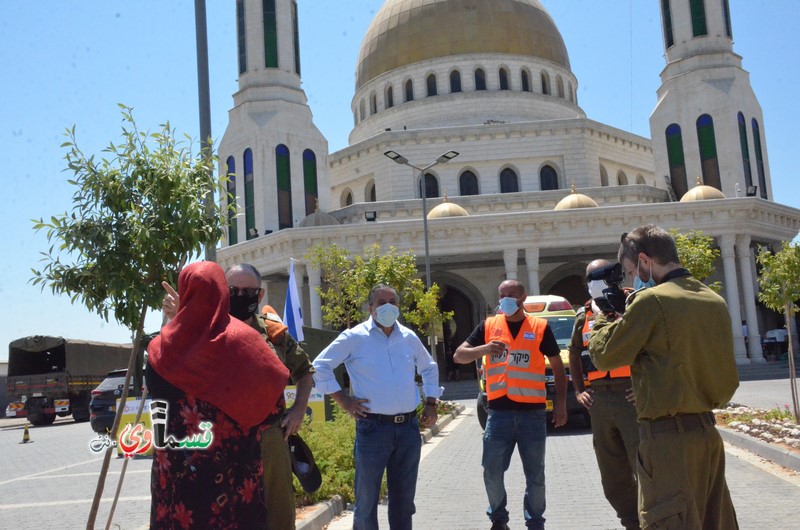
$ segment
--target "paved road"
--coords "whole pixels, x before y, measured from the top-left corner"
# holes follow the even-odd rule
[[[103,458],[89,451],[88,443],[95,436],[88,424],[76,424],[69,420],[59,420],[54,426],[30,428],[32,443],[21,445],[22,429],[20,420],[0,420],[0,528],[39,529],[84,528]],[[416,529],[422,530],[461,529],[467,530],[489,528],[484,514],[486,503],[481,474],[481,431],[473,411],[467,410],[440,435],[424,447],[417,497]],[[577,424],[548,438],[546,462],[548,507],[546,515],[549,528],[570,529],[618,528],[617,521],[602,495],[589,432]],[[796,507],[800,505],[800,477],[781,470],[774,471],[748,453],[733,448],[728,451],[728,478],[742,528],[796,529]],[[126,530],[147,528],[149,513],[149,476],[151,459],[139,459],[130,462],[112,528]],[[521,511],[524,478],[516,454],[507,475],[512,528],[523,528]],[[98,521],[98,529],[104,526],[123,461],[114,457]],[[330,525],[330,530],[350,529],[351,521],[346,516]],[[385,507],[381,507],[381,528],[388,529]],[[769,388],[789,387],[769,380]],[[474,400],[464,400],[466,407],[473,407]]]
[[[783,409],[787,403],[791,409],[791,389],[789,377],[782,379],[759,381],[741,381],[739,386],[732,400],[735,403],[742,404],[757,408],[769,409],[778,408]]]

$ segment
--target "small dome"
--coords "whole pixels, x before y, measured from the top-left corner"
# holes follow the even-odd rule
[[[586,195],[577,193],[573,183],[572,189],[570,194],[564,198],[555,206],[554,210],[564,210],[582,208],[591,208],[598,207],[597,203],[592,199]]]
[[[501,53],[539,57],[569,69],[570,65],[567,51],[561,35],[554,22],[539,0],[387,0],[376,14],[365,35],[359,54],[356,78],[356,89],[378,76],[391,70],[422,61],[456,55],[482,53]]]
[[[696,186],[683,195],[679,202],[688,202],[704,200],[722,199],[726,198],[722,192],[716,188],[711,186],[701,184],[700,177],[697,177]]]
[[[443,202],[432,209],[427,215],[427,219],[466,216],[470,214],[462,207],[449,201],[446,194]]]
[[[299,223],[299,227],[314,227],[340,225],[342,223],[329,214],[318,209],[315,212],[307,216]]]

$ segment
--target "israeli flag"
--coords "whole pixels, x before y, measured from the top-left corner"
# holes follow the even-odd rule
[[[283,320],[284,324],[288,326],[288,331],[293,338],[299,342],[304,341],[303,328],[303,320],[294,269],[294,261],[290,257],[289,278],[287,289]]]

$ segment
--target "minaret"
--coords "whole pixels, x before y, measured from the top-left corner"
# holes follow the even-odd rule
[[[736,197],[738,184],[742,196],[755,189],[758,197],[772,200],[772,194],[762,110],[750,84],[748,72],[742,69],[742,57],[733,52],[733,36],[729,0],[659,0],[667,64],[661,74],[662,83],[658,91],[658,103],[650,119],[652,141],[657,175],[669,176],[678,199],[690,188],[696,177],[700,176],[704,184],[718,188],[728,197]]]
[[[241,242],[278,230],[297,226],[305,216],[314,212],[318,198],[325,209],[328,200],[327,141],[313,123],[312,114],[301,86],[301,65],[299,51],[298,10],[296,0],[236,0],[236,7],[238,91],[233,95],[234,105],[229,112],[229,124],[219,146],[220,173],[233,175],[228,191],[236,194],[239,214],[229,224],[227,245]]]

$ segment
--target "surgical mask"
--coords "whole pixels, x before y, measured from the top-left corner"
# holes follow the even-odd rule
[[[640,279],[639,270],[640,272],[640,263],[641,262],[637,261],[637,273],[634,278],[633,287],[635,291],[642,289],[650,288],[655,286],[656,284],[652,274],[652,262],[650,266],[649,276],[649,280],[645,282]]]
[[[390,327],[394,325],[401,312],[398,307],[387,302],[386,304],[379,306],[375,310],[375,320],[381,325],[385,327]]]
[[[503,314],[510,316],[517,312],[519,307],[516,298],[510,297],[505,297],[500,300],[499,304],[499,308]]]
[[[242,321],[248,321],[255,313],[258,306],[258,294],[250,296],[239,294],[235,295],[230,295],[230,306],[229,311],[230,315]]]
[[[603,290],[607,288],[607,284],[602,280],[591,280],[587,285],[589,293],[592,299],[599,298],[603,298]]]

